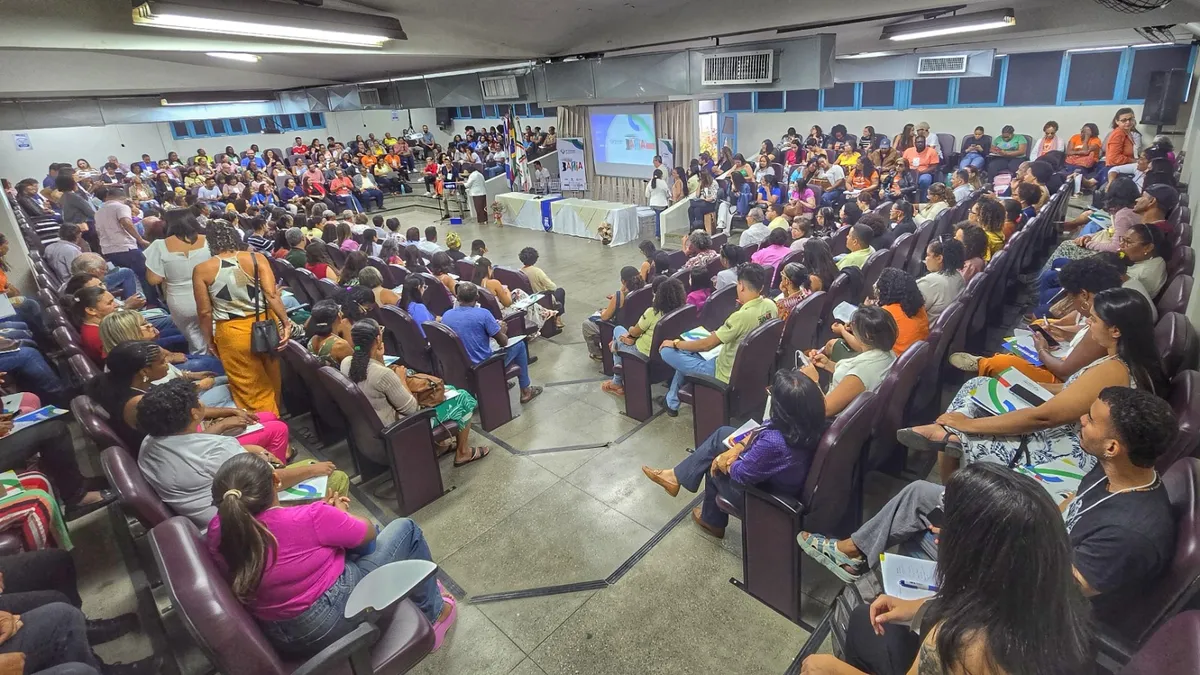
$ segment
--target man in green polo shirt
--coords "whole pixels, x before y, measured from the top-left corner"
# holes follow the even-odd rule
[[[729,381],[737,350],[745,336],[755,328],[770,319],[778,317],[778,311],[773,301],[761,295],[770,279],[771,271],[761,265],[750,263],[739,267],[737,289],[738,309],[731,314],[717,331],[700,340],[668,340],[661,343],[662,360],[676,370],[666,396],[666,413],[672,417],[678,415],[679,401],[678,394],[687,374],[702,374],[712,376],[723,382]],[[719,346],[723,347],[715,359],[707,360],[701,354]]]
[[[866,260],[875,251],[871,246],[874,232],[869,226],[862,224],[855,224],[847,235],[846,247],[850,252],[842,257],[836,264],[837,269],[841,270],[850,267],[862,267]]]

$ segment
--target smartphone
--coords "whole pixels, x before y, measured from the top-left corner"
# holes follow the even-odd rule
[[[805,354],[803,350],[796,350],[796,365],[798,368],[807,366],[812,364],[812,360]]]
[[[1013,393],[1020,398],[1031,405],[1035,406],[1039,406],[1046,402],[1046,399],[1043,399],[1019,384],[1013,384],[1010,388]]]
[[[1050,334],[1044,327],[1039,324],[1030,324],[1030,330],[1039,334],[1045,339],[1049,347],[1053,349],[1060,347],[1061,343],[1053,337]]]
[[[926,518],[933,527],[941,528],[944,520],[944,511],[939,507],[931,511],[926,517]]]

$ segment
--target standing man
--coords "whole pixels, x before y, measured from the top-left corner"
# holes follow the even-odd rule
[[[120,188],[107,186],[97,191],[97,196],[103,200],[103,204],[96,212],[95,221],[102,253],[105,259],[117,266],[132,269],[140,282],[148,305],[158,305],[158,297],[155,287],[148,282],[146,275],[145,257],[141,249],[149,245],[134,226],[132,220],[132,213],[125,194]]]
[[[475,209],[478,223],[485,224],[488,222],[487,213],[487,193],[484,176],[480,169],[480,164],[475,164],[471,166],[471,171],[465,183],[465,187],[467,195],[471,200]]]

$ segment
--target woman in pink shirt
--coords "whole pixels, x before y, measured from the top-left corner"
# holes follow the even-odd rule
[[[359,622],[344,619],[345,605],[355,586],[370,572],[386,564],[409,559],[431,560],[430,550],[419,527],[408,518],[397,518],[378,533],[372,523],[349,513],[349,499],[339,496],[301,506],[281,507],[277,493],[281,486],[271,466],[256,454],[243,453],[224,461],[213,480],[212,495],[218,510],[207,531],[207,548],[229,581],[234,594],[259,623],[268,639],[286,659],[307,659],[353,630]],[[432,577],[415,588],[410,597],[434,626],[436,651],[456,616],[455,600]]]
[[[769,268],[773,275],[778,262],[790,252],[790,232],[788,227],[774,227],[770,231],[762,247],[751,256],[751,261]]]

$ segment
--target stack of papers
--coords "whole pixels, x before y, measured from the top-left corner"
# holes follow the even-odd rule
[[[726,448],[730,448],[734,445],[742,442],[748,437],[750,433],[762,426],[754,420],[750,419],[739,427],[724,440],[724,444]]]
[[[139,310],[143,317],[147,319],[154,319],[166,317],[168,315],[166,311],[158,308],[153,308],[149,309],[145,309]]]
[[[986,379],[982,386],[974,388],[970,391],[971,400],[990,414],[1003,414],[1017,410],[1035,407],[1052,398],[1053,394],[1014,368],[1007,368],[995,377]]]
[[[1038,366],[1042,366],[1043,364],[1038,355],[1037,350],[1032,337],[1032,333],[1021,329],[1016,329],[1013,336],[1003,340],[1005,348],[1014,354],[1024,359],[1033,365]]]
[[[537,303],[542,297],[542,293],[536,293],[538,294],[529,295],[519,300],[514,301],[510,306],[509,309],[525,310],[530,306]],[[596,312],[597,316],[601,312]]]
[[[1037,465],[1028,464],[1018,466],[1014,469],[1019,473],[1032,477],[1050,494],[1056,504],[1060,504],[1071,493],[1077,493],[1083,477],[1085,473],[1076,460],[1068,456],[1058,458],[1045,464]]]
[[[682,333],[679,339],[692,341],[695,340],[702,340],[712,333],[703,327],[699,327]],[[723,344],[719,344],[711,350],[698,353],[706,360],[714,360],[721,352]]]

